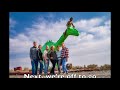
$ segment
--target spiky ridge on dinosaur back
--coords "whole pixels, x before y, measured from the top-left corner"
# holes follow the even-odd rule
[[[47,45],[48,45],[50,49],[51,46],[55,46],[55,50],[56,48],[56,47],[55,43],[51,40],[50,40],[46,42],[42,48],[42,52],[45,50]]]
[[[51,40],[50,40],[45,43],[45,44],[49,46],[55,45],[55,43]]]

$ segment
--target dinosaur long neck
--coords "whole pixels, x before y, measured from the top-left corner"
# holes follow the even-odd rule
[[[57,47],[58,45],[61,46],[62,44],[68,36],[67,34],[66,37],[63,33],[62,35],[59,39],[55,44]]]

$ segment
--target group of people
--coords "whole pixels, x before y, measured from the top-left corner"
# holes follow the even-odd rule
[[[37,43],[35,42],[33,42],[33,47],[30,48],[30,56],[32,68],[32,75],[37,75],[38,67],[38,63],[40,63],[40,67],[39,74],[42,74],[43,70],[43,66],[44,68],[44,74],[47,75],[48,73],[48,69],[50,61],[51,61],[52,65],[52,70],[51,68],[50,74],[55,74],[55,65],[57,64],[58,68],[58,72],[60,75],[61,71],[62,68],[63,72],[64,73],[68,74],[68,72],[66,67],[66,63],[68,60],[69,51],[67,47],[66,48],[64,43],[62,43],[62,50],[60,50],[60,46],[57,46],[57,50],[56,51],[54,46],[48,47],[50,46],[46,46],[46,50],[44,50],[43,54],[41,50],[42,48],[42,47],[40,44],[37,48]]]
[[[62,43],[62,49],[61,51],[59,46],[57,46],[57,50],[55,50],[54,46],[48,47],[50,46],[46,46],[46,50],[42,53],[41,49],[42,47],[40,44],[37,49],[37,43],[35,42],[33,42],[33,47],[30,48],[30,56],[32,68],[32,74],[35,75],[37,74],[38,67],[38,63],[40,63],[40,67],[39,74],[42,74],[43,68],[43,64],[44,66],[44,74],[48,74],[49,61],[50,63],[50,60],[52,64],[52,68],[50,72],[51,74],[55,74],[54,71],[56,63],[57,63],[59,73],[61,73],[61,65],[62,67],[63,73],[68,73],[66,66],[66,63],[68,59],[68,52],[69,54],[68,48],[66,48],[64,43]],[[75,28],[75,25],[74,27],[72,20],[73,22],[73,18],[71,17],[67,23],[67,25],[66,23],[67,28],[64,33],[65,37],[66,35],[67,29],[72,26]]]

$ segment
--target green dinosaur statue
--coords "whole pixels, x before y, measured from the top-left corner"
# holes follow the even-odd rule
[[[42,52],[44,52],[44,49],[45,51],[47,44],[49,47],[54,46],[55,47],[55,51],[57,46],[60,46],[60,48],[62,44],[69,35],[78,36],[79,36],[79,34],[78,30],[72,27],[69,27],[66,32],[66,35],[64,35],[64,32],[57,42],[53,42],[52,40],[47,41],[43,46],[42,48]]]

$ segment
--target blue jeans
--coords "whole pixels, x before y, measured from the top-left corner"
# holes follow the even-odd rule
[[[59,73],[61,72],[60,67],[62,63],[61,64],[62,60],[60,59],[56,61],[57,65],[58,65],[58,69]]]
[[[66,58],[62,58],[62,69],[64,74],[66,72],[67,74],[66,62]]]
[[[38,60],[36,59],[35,59],[31,61],[32,69],[32,75],[37,75],[38,64]]]
[[[44,59],[44,74],[47,74],[48,73],[49,61],[49,59],[47,59],[48,62],[46,63]]]
[[[43,60],[42,63],[39,59],[40,67],[39,74],[42,74],[43,66]]]

